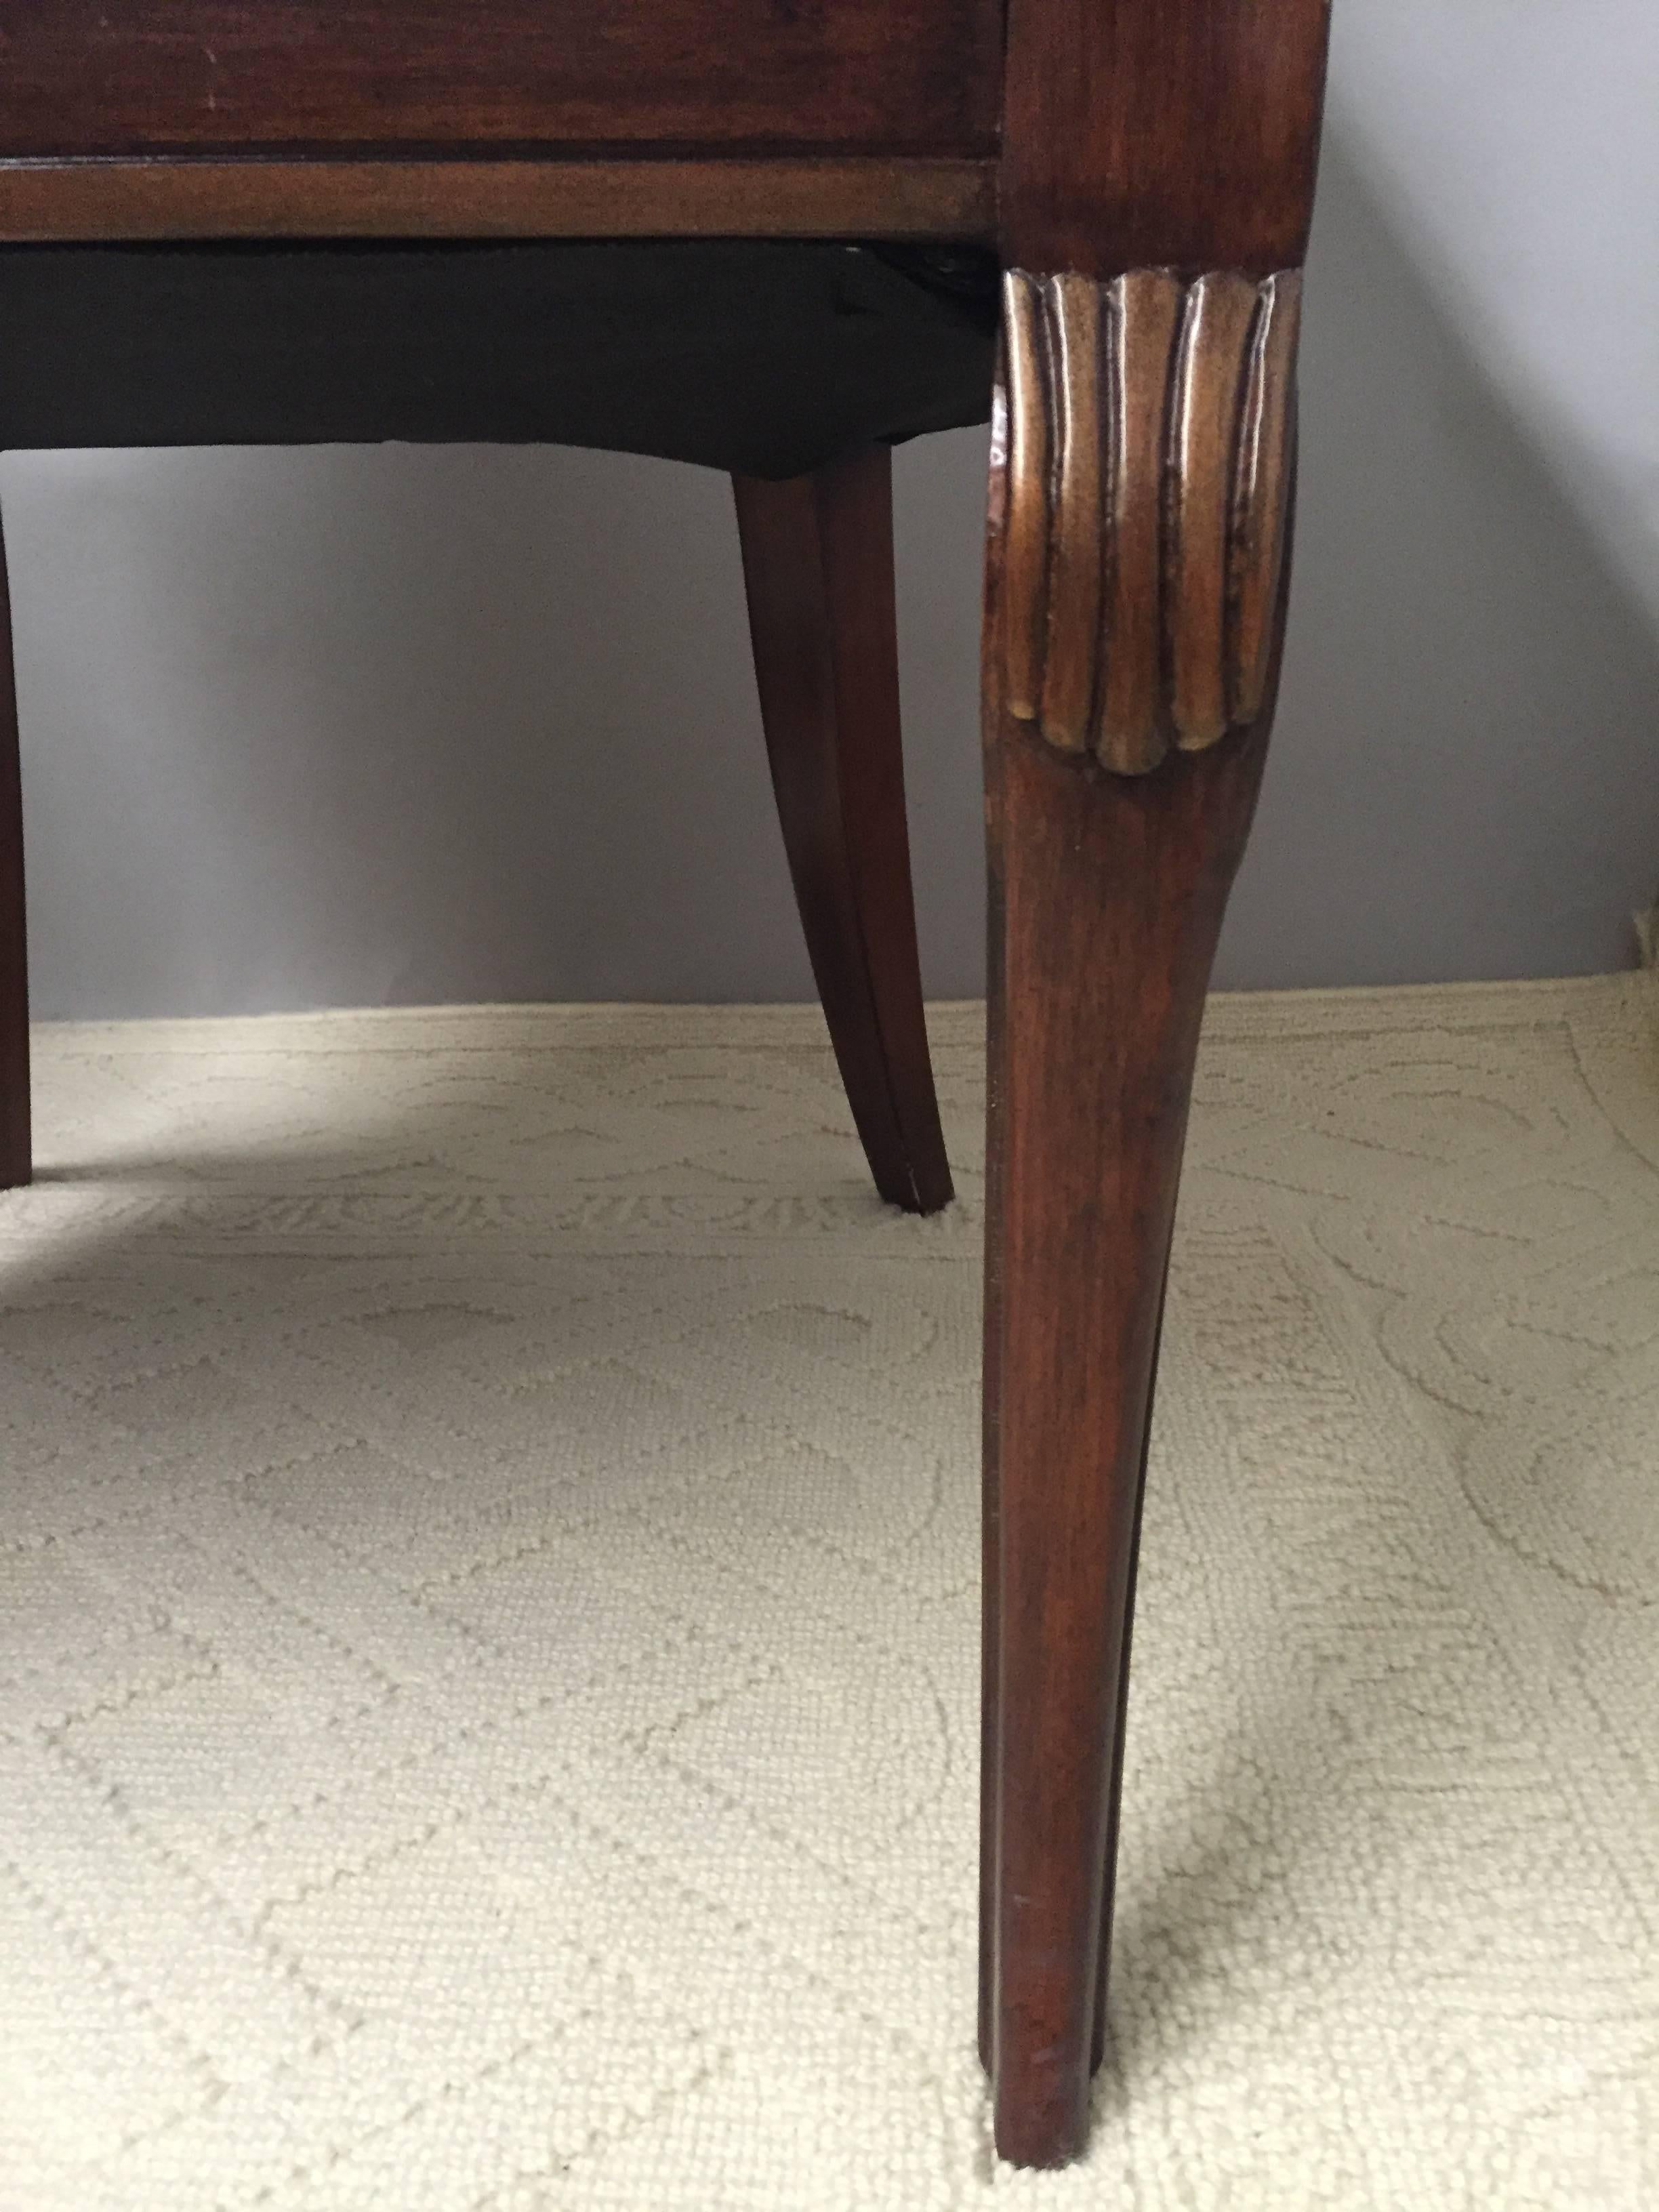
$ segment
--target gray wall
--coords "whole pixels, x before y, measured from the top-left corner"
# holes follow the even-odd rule
[[[1651,0],[1338,0],[1332,52],[1330,106],[1334,130],[1369,178],[1419,270],[1550,461],[1568,495],[1650,612],[1659,619],[1659,15]]]
[[[0,467],[18,628],[37,1012],[82,1016],[520,998],[788,999],[809,994],[766,787],[726,486],[689,468],[561,451],[380,449],[8,456]],[[1473,363],[1336,136],[1328,152],[1304,337],[1299,570],[1275,757],[1223,949],[1219,981],[1244,987],[1553,974],[1624,965],[1659,868],[1659,649],[1653,628],[1488,376]],[[965,432],[905,450],[896,470],[908,750],[927,982],[939,996],[977,994],[983,971],[975,653],[984,439]]]

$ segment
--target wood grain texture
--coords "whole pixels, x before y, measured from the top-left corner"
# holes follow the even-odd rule
[[[1300,273],[1283,271],[1259,283],[1232,271],[1208,273],[1187,284],[1167,270],[1132,271],[1103,286],[1073,271],[1048,278],[1011,271],[1005,287],[1008,404],[1006,583],[1009,709],[1063,752],[1089,752],[1120,773],[1146,773],[1171,749],[1203,750],[1259,708],[1279,583],[1286,503]]]
[[[1003,842],[997,833],[995,728],[1006,715],[1020,645],[1010,622],[1006,578],[1013,541],[1006,456],[1010,435],[1014,362],[1005,349],[1003,372],[994,392],[988,489],[988,523],[981,634],[987,842],[987,1121],[981,1381],[981,1625],[977,2047],[982,2068],[994,2081],[997,2030],[996,1960],[1000,1899],[1000,1458],[1003,1325],[1003,1243],[993,1227],[1003,1219],[1007,1018]]]
[[[417,150],[653,143],[710,149],[798,148],[975,154],[995,149],[1001,40],[999,0],[589,0],[568,7],[538,0],[0,0],[0,153],[16,155],[370,149]]]
[[[997,507],[1006,578],[1006,658],[1004,678],[1011,712],[1024,720],[1035,720],[1041,712],[1047,644],[1047,583],[1053,478],[1051,455],[1054,410],[1048,380],[1049,349],[1042,325],[1046,306],[1040,281],[1015,270],[1005,277],[1004,352],[1006,388],[994,403],[990,496]]]
[[[1231,267],[1259,276],[1303,261],[1311,209],[1325,63],[1329,0],[1010,0],[1005,87],[1002,223],[1006,258],[1016,266],[1111,276],[1127,268],[1170,266],[1188,274]]]
[[[1214,744],[1228,727],[1229,659],[1225,628],[1235,454],[1241,441],[1245,368],[1257,302],[1256,286],[1235,273],[1202,276],[1187,291],[1171,389],[1166,487],[1168,523],[1164,600],[1170,666],[1170,710],[1179,744],[1194,750]],[[1278,396],[1281,410],[1289,408],[1288,385]]]
[[[0,242],[272,238],[877,237],[888,240],[989,240],[994,234],[995,168],[989,161],[896,158],[667,160],[103,160],[0,163]]]
[[[1167,1299],[1168,1261],[1160,1289],[1137,1479],[1134,1516],[1130,1534],[1118,1670],[1116,1708],[1112,1724],[1102,1872],[1102,1887],[1089,2063],[1090,2075],[1097,2071],[1106,2055],[1109,2024],[1108,1999],[1110,1978],[1134,1613],[1145,1498]]]
[[[1085,2147],[1090,2072],[1101,2056],[1136,1553],[1164,1284],[1203,999],[1230,887],[1243,850],[1265,757],[1282,625],[1282,595],[1261,716],[1224,745],[1167,758],[1155,773],[1128,778],[1051,745],[1008,709],[1006,498],[994,487],[988,562],[986,716],[992,935],[987,1250],[986,1545],[981,2041],[993,2078],[997,2150],[1021,2165],[1063,2164]]]
[[[1042,719],[1046,733],[1057,744],[1079,750],[1088,741],[1101,610],[1103,537],[1100,520],[1104,485],[1101,396],[1102,307],[1099,287],[1090,278],[1064,274],[1055,278],[1048,295],[1048,377],[1054,416],[1051,504],[1046,547],[1047,571],[1042,624]]]
[[[1300,329],[1302,285],[1299,272],[1267,279],[1254,332],[1238,438],[1230,551],[1229,600],[1232,632],[1229,658],[1230,711],[1235,721],[1250,721],[1261,712],[1268,681],[1286,532],[1291,527],[1295,416],[1295,367]]]
[[[1101,552],[1109,569],[1097,706],[1100,730],[1111,732],[1115,765],[1139,773],[1154,766],[1165,748],[1161,712],[1164,659],[1164,565],[1165,424],[1170,361],[1181,325],[1182,287],[1169,271],[1131,272],[1115,286],[1111,312],[1108,433],[1110,472]]]
[[[1328,0],[597,0],[578,10],[534,1],[0,0],[0,239],[832,237],[997,240],[1006,266],[1006,395],[994,424],[985,659],[992,933],[985,1371],[986,1586],[981,2045],[994,2072],[997,2148],[1020,2163],[1055,2164],[1080,2149],[1103,2008],[1133,1567],[1160,1309],[1202,999],[1226,898],[1253,810],[1273,706],[1287,568],[1298,279],[1314,187]],[[773,779],[813,957],[860,1132],[884,1190],[918,1207],[948,1194],[922,1036],[902,823],[884,477],[868,455],[800,483],[738,488]],[[14,748],[0,763],[0,1176],[28,1159],[21,840]]]
[[[27,1184],[31,1179],[31,1118],[27,933],[24,888],[24,853],[17,717],[9,595],[3,538],[0,538],[0,1190]]]
[[[918,960],[903,782],[892,535],[890,448],[880,445],[783,483],[738,476],[734,482],[757,674],[770,768],[788,861],[816,981],[854,1118],[879,1193],[890,1202],[916,1214],[937,1212],[953,1196],[931,1067]]]
[[[1139,779],[1107,778],[1011,726],[993,744],[990,835],[1000,847],[1004,954],[997,1115],[1000,1208],[987,1231],[999,1255],[995,1749],[993,1762],[992,2054],[998,2150],[1021,2164],[1060,2164],[1084,2148],[1104,1913],[1103,1882],[1153,1351],[1205,988],[1231,876],[1242,851],[1265,753],[1266,730]]]

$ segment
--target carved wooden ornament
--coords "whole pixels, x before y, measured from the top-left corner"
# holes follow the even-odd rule
[[[1039,277],[1015,270],[1006,276],[1006,413],[993,459],[1006,470],[1003,602],[1008,709],[1063,750],[1093,752],[1108,769],[1133,774],[1156,768],[1170,746],[1200,750],[1257,715],[1263,703],[1282,571],[1292,433],[1291,405],[1302,280],[1296,270],[1256,281],[1231,271],[1192,280],[1153,269],[1102,282],[1076,273]]]

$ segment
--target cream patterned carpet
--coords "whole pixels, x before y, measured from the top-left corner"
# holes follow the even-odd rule
[[[996,2169],[972,2051],[977,1588],[975,1462],[980,1014],[940,1010],[938,1057],[964,1201],[930,1225],[884,1212],[866,1188],[815,1013],[493,1010],[55,1030],[40,1038],[40,1183],[0,1201],[0,2205],[5,2212],[526,2212],[1040,2206],[1635,2211],[1659,2204],[1659,1075],[1652,977],[1573,984],[1219,1000],[1212,1008],[1175,1270],[1137,1635],[1113,2048],[1087,2163],[1054,2177]]]

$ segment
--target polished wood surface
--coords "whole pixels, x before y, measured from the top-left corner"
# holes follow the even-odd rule
[[[994,240],[1006,270],[1006,403],[994,429],[985,641],[987,800],[991,900],[985,1391],[985,1698],[981,2026],[1000,2154],[1025,2165],[1058,2164],[1084,2146],[1090,2070],[1103,2049],[1134,1565],[1158,1341],[1198,1028],[1218,930],[1253,811],[1273,710],[1289,560],[1297,307],[1316,165],[1329,0],[602,0],[580,12],[508,0],[483,10],[429,0],[0,0],[0,239],[791,235]],[[921,1208],[949,1193],[925,1069],[904,857],[884,480],[868,455],[793,484],[738,485],[745,562],[774,780],[806,928],[861,1134],[888,1194]],[[0,1132],[16,1165],[22,933],[14,766],[1,770],[0,1000]]]
[[[0,155],[353,149],[419,150],[647,145],[712,152],[741,147],[981,155],[996,144],[1001,31],[1000,0],[586,0],[573,7],[532,0],[0,0]]]
[[[273,238],[840,237],[990,241],[996,234],[996,171],[994,161],[888,156],[678,159],[641,155],[637,158],[453,160],[148,159],[0,161],[0,242]]]
[[[1305,255],[1319,137],[1329,0],[1009,0],[1005,88],[1002,215],[1005,250],[1011,264],[1039,272],[1073,270],[1107,279],[1133,268],[1235,269],[1258,276],[1301,264]]]
[[[1311,214],[1328,25],[1327,0],[1010,0],[1000,201],[1006,392],[994,427],[985,641],[988,817],[992,878],[985,1452],[986,1542],[981,2028],[1000,2154],[1024,2165],[1062,2164],[1085,2147],[1090,2070],[1103,2051],[1134,1565],[1170,1234],[1202,1002],[1229,887],[1246,841],[1271,720],[1289,562],[1298,278]]]
[[[1103,2063],[1108,2040],[1108,1998],[1111,1968],[1134,1610],[1146,1482],[1163,1340],[1169,1270],[1167,1260],[1160,1289],[1139,1464],[1135,1481],[1135,1510],[1128,1540],[1128,1557],[1117,1675],[1117,1701],[1111,1723],[1098,1938],[1096,1954],[1089,2070],[1091,2075]]]
[[[27,1183],[31,1176],[31,1113],[23,833],[16,703],[9,586],[3,540],[0,538],[0,1190]]]
[[[794,889],[823,1006],[853,1114],[878,1189],[890,1202],[918,1214],[939,1211],[952,1195],[929,1058],[916,945],[904,798],[892,542],[890,449],[878,446],[803,477],[780,482],[734,478],[757,674],[771,773]]]
[[[1133,271],[1103,285],[1074,272],[1042,279],[1016,270],[1006,276],[1009,450],[1004,586],[1007,602],[1009,710],[1065,751],[1093,751],[1107,767],[1137,774],[1155,767],[1170,746],[1200,750],[1261,711],[1288,507],[1289,428],[1301,289],[1299,270],[1255,282],[1224,270],[1184,282],[1162,270]]]
[[[1121,1777],[1129,1605],[1159,1311],[1204,994],[1228,890],[1251,817],[1265,750],[1266,727],[1133,779],[1062,755],[1003,709],[993,653],[989,696],[988,819],[1000,943],[991,1131],[997,1204],[988,1227],[996,1384],[987,1513],[997,1533],[988,1591],[989,1941],[983,1966],[998,2150],[1020,2164],[1058,2165],[1085,2145],[1091,2060],[1103,2023],[1102,1985],[1114,1782]]]

